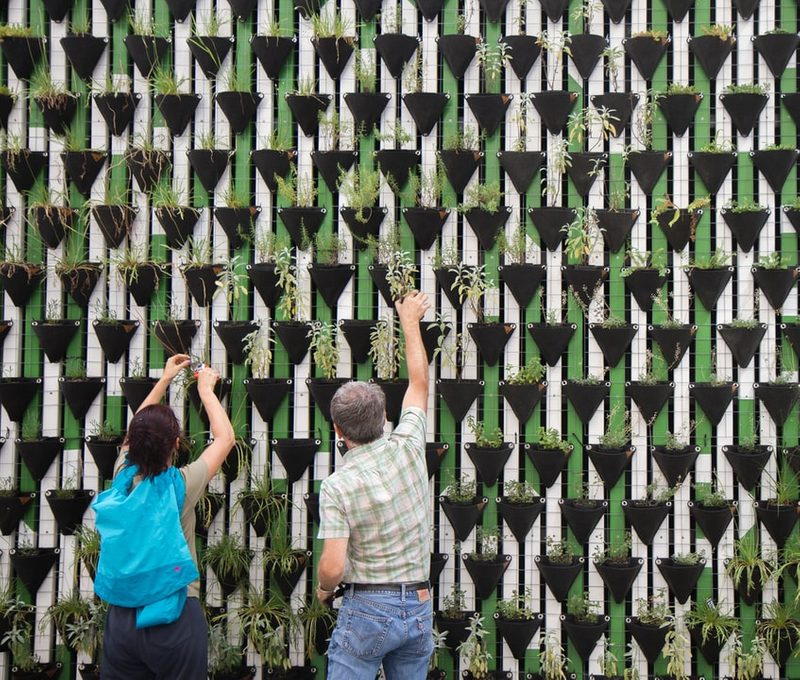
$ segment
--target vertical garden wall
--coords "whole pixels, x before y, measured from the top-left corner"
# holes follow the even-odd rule
[[[468,635],[455,610],[479,613],[495,678],[544,672],[561,651],[578,678],[621,674],[731,676],[747,662],[764,658],[764,676],[796,676],[800,611],[794,603],[798,562],[797,289],[800,206],[797,202],[797,7],[793,1],[603,0],[337,2],[161,1],[129,7],[118,0],[9,0],[0,8],[0,100],[3,263],[0,486],[1,678],[37,662],[58,678],[90,677],[98,655],[92,592],[91,497],[108,485],[119,436],[171,353],[183,350],[221,370],[220,391],[241,441],[198,512],[204,600],[214,625],[214,656],[225,638],[261,678],[292,664],[288,677],[324,677],[325,622],[311,598],[318,551],[315,497],[320,483],[341,461],[326,406],[338,380],[385,379],[390,419],[396,419],[403,388],[391,298],[412,281],[435,305],[422,325],[431,360],[428,448],[433,513],[432,578],[440,631],[449,629],[437,666],[450,679],[478,666],[452,650]],[[187,426],[183,457],[198,454],[210,435],[189,376],[168,393]],[[519,595],[528,614],[521,639],[504,618]],[[239,583],[214,562],[221,555],[250,575]],[[641,626],[667,612],[670,627]],[[598,617],[588,626],[575,619],[586,609]],[[535,496],[522,506],[508,502],[529,490]],[[702,638],[704,621],[721,633]]]

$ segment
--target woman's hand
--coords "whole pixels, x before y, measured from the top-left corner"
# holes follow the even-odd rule
[[[205,391],[213,392],[216,383],[221,376],[217,370],[210,367],[206,367],[198,373],[197,381],[198,393],[201,394]]]
[[[185,354],[175,354],[168,359],[163,372],[162,377],[167,378],[170,382],[179,374],[181,370],[189,366],[190,362],[190,357]]]

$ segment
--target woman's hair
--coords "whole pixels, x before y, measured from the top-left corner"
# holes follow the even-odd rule
[[[176,438],[180,437],[181,433],[180,425],[171,407],[161,404],[155,404],[144,407],[137,412],[129,423],[126,440],[129,448],[128,455],[129,462],[138,466],[140,474],[144,477],[158,475],[170,466],[175,447]]]

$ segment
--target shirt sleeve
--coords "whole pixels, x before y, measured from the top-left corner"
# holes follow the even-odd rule
[[[199,459],[179,469],[184,478],[186,490],[182,514],[189,512],[193,513],[196,505],[205,492],[208,476],[208,466],[204,460]]]
[[[330,488],[329,480],[323,480],[320,489],[320,526],[317,537],[321,539],[332,538],[350,538],[350,529],[346,515],[338,494],[335,489]]]
[[[420,451],[424,454],[426,435],[427,418],[425,412],[421,409],[414,407],[410,407],[403,411],[397,426],[387,438],[415,451]]]

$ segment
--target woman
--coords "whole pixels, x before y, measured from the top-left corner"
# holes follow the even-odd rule
[[[207,676],[207,626],[199,601],[199,579],[194,579],[186,589],[186,598],[178,617],[173,623],[137,627],[137,608],[110,605],[104,631],[101,678],[135,680],[198,680]],[[130,421],[125,442],[115,466],[115,477],[129,465],[138,466],[130,490],[146,479],[151,481],[166,473],[162,479],[177,474],[171,471],[174,455],[180,444],[181,428],[171,407],[160,403],[172,381],[191,361],[187,355],[178,354],[168,359],[162,376]],[[195,567],[197,560],[194,537],[195,529],[195,506],[202,496],[208,483],[218,470],[236,441],[231,423],[213,390],[220,373],[207,367],[197,374],[198,393],[209,420],[212,442],[195,461],[178,470],[185,486],[185,493],[180,512],[180,525]],[[136,531],[149,531],[150,527],[143,529],[140,524]],[[101,513],[98,508],[98,527]]]

